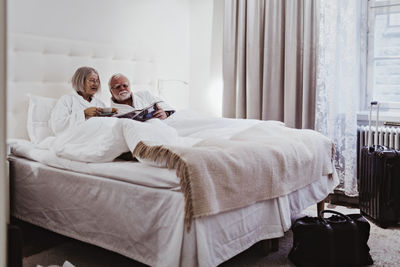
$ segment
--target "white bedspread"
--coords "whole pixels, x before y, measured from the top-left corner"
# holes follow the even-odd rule
[[[184,112],[180,112],[165,121],[154,119],[144,122],[126,119],[95,117],[53,139],[39,145],[47,146],[59,157],[76,161],[89,162],[110,162],[124,152],[131,150],[137,159],[160,166],[175,169],[180,180],[181,189],[185,196],[185,219],[189,228],[192,217],[207,216],[225,211],[247,206],[256,202],[285,195],[309,184],[323,176],[332,174],[333,145],[330,139],[315,131],[295,129],[284,126],[281,122],[198,117]],[[238,196],[232,200],[232,195]]]
[[[180,111],[163,121],[156,119],[143,123],[125,119],[105,118],[92,118],[80,127],[58,137],[49,137],[38,144],[23,140],[8,140],[12,154],[40,162],[53,167],[89,174],[112,178],[126,181],[132,172],[140,174],[134,183],[151,187],[162,188],[179,188],[179,180],[176,176],[175,171],[149,165],[151,171],[144,173],[142,168],[130,162],[118,161],[112,161],[122,153],[134,149],[137,143],[141,140],[157,141],[161,143],[177,143],[189,146],[207,137],[216,136],[227,138],[240,131],[256,124],[257,120],[237,120],[205,117],[191,111]],[[122,172],[115,172],[115,165],[119,166]]]
[[[290,195],[257,203],[248,207],[193,220],[192,230],[188,233],[184,231],[183,195],[179,192],[179,180],[174,171],[136,162],[111,161],[122,152],[133,150],[139,141],[148,141],[189,146],[209,137],[217,137],[226,139],[260,122],[256,120],[239,120],[203,117],[183,110],[163,121],[153,120],[141,124],[130,120],[107,118],[92,118],[80,128],[57,138],[51,137],[36,145],[23,140],[12,145],[12,154],[31,159],[58,168],[105,177],[117,181],[113,182],[116,187],[112,187],[108,182],[96,179],[96,183],[100,183],[97,194],[87,194],[93,186],[93,181],[76,176],[75,190],[68,190],[68,195],[54,195],[54,201],[49,201],[48,196],[42,199],[41,186],[45,184],[52,190],[64,184],[68,187],[72,186],[60,176],[58,181],[51,178],[50,183],[39,174],[40,180],[34,178],[30,183],[38,183],[36,196],[45,208],[40,211],[25,204],[23,196],[31,193],[32,187],[21,176],[20,210],[13,214],[29,221],[35,215],[31,222],[60,233],[110,249],[153,266],[214,266],[239,253],[259,240],[281,236],[290,228],[290,216],[311,204],[323,199],[338,183],[336,175],[334,180],[325,177],[302,189],[294,192]],[[49,220],[58,220],[66,217],[71,210],[68,201],[74,200],[77,194],[82,194],[75,200],[85,204],[82,208],[82,215],[88,211],[103,210],[102,214],[90,213],[92,217],[88,217],[86,221],[75,221],[73,234],[67,230],[70,223],[61,221],[49,225]],[[143,199],[150,199],[155,206],[143,205]],[[132,207],[124,205],[124,199],[131,199]],[[100,192],[106,201],[102,202],[98,201]],[[281,122],[271,122],[281,126]],[[54,214],[50,214],[47,210],[53,210]],[[128,188],[134,188],[135,194]],[[109,212],[112,220],[108,220]],[[128,226],[136,224],[132,229]],[[157,222],[165,223],[160,226]],[[150,217],[142,215],[148,213]],[[147,198],[140,197],[145,194]],[[86,197],[87,201],[81,202]],[[125,236],[128,231],[130,236]]]
[[[227,139],[239,132],[260,122],[256,120],[231,119],[208,117],[202,116],[192,111],[186,110],[177,112],[165,120],[152,119],[145,122],[140,122],[128,119],[121,119],[106,117],[95,117],[88,120],[79,126],[56,137],[48,137],[38,144],[22,147],[17,145],[13,147],[15,153],[20,156],[27,157],[54,167],[69,169],[73,169],[77,165],[81,165],[88,163],[95,163],[110,162],[124,152],[133,151],[139,141],[149,141],[155,144],[166,144],[190,147],[194,144],[204,139],[215,137]],[[270,122],[282,126],[282,122],[274,121]],[[36,149],[33,153],[32,148]]]
[[[332,141],[316,131],[286,128],[282,122],[203,117],[186,111],[180,111],[166,120],[152,119],[145,122],[109,117],[95,117],[56,137],[50,137],[38,144],[37,148],[50,151],[46,156],[34,159],[52,166],[70,169],[74,169],[72,165],[91,163],[111,162],[122,153],[132,151],[137,159],[145,163],[176,170],[185,199],[186,220],[190,226],[191,218],[214,214],[251,204],[259,201],[284,195],[307,185],[324,175],[332,174]],[[232,202],[232,192],[241,197]],[[71,164],[66,166],[60,166],[60,163]],[[175,167],[185,165],[184,169]],[[253,178],[252,183],[247,177]],[[145,143],[152,144],[144,147]],[[171,166],[166,164],[167,159]]]

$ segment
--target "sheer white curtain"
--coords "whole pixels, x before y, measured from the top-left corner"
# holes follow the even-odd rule
[[[353,196],[358,194],[356,172],[357,166],[356,159],[357,155],[356,148],[357,121],[356,114],[359,105],[361,73],[361,27],[361,0],[320,0],[320,6],[319,43],[317,53],[317,83],[316,116],[315,129],[334,140],[336,151],[335,163],[341,182],[338,188],[344,191],[346,195]]]

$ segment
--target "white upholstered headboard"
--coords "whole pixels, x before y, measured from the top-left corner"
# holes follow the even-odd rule
[[[155,85],[155,65],[151,57],[139,51],[135,51],[135,47],[123,46],[118,46],[65,39],[36,36],[24,34],[9,34],[8,40],[7,109],[7,137],[28,139],[27,128],[28,94],[57,98],[62,95],[73,91],[70,80],[77,67],[86,66],[94,67],[99,72],[101,84],[100,98],[108,104],[111,96],[108,87],[108,80],[113,73],[123,73],[130,79],[132,90],[149,90],[156,94]]]

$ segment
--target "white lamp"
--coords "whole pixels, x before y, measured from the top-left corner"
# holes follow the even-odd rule
[[[188,85],[190,84],[186,81],[178,79],[157,79],[157,89],[158,95],[162,98],[166,100],[169,105],[177,109],[184,109],[189,107],[189,90]]]

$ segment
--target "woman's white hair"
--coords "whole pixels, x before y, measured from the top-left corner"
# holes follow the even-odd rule
[[[95,73],[98,77],[99,81],[99,89],[101,88],[100,77],[98,73],[94,68],[90,67],[79,67],[75,72],[71,80],[72,84],[72,86],[78,93],[82,93],[86,90],[84,88],[86,79],[91,73]]]
[[[123,77],[128,81],[128,85],[130,85],[130,82],[128,78],[124,75],[120,73],[116,73],[118,74],[113,74],[110,78],[108,84],[110,90],[112,89],[111,87],[111,83],[113,79],[119,79],[117,78]]]

